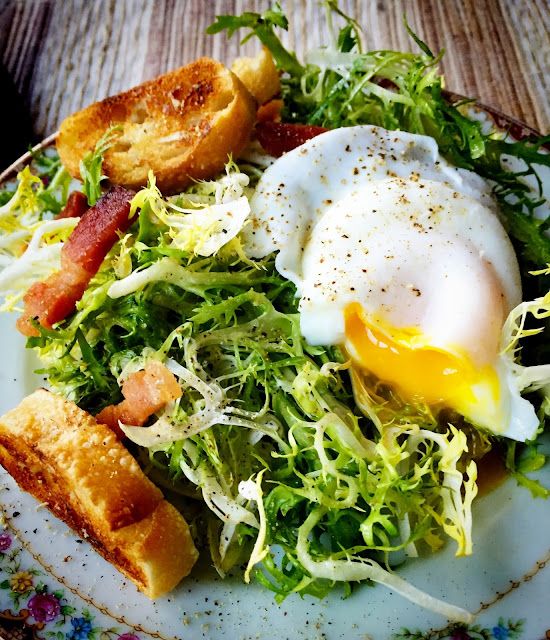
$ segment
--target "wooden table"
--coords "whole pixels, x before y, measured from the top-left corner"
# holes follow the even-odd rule
[[[12,119],[22,123],[21,131],[11,123],[8,134],[12,132],[16,148],[11,153],[25,149],[31,136],[36,141],[55,131],[63,117],[91,102],[117,92],[202,55],[210,55],[229,62],[243,51],[237,36],[228,41],[225,35],[207,36],[203,33],[216,14],[265,10],[271,2],[252,0],[0,0],[0,60],[23,100],[16,105]],[[342,0],[341,7],[363,24],[367,48],[416,49],[403,26],[402,16],[405,11],[414,30],[435,50],[445,47],[447,52],[442,65],[449,90],[471,96],[523,121],[542,132],[550,130],[550,5],[544,0]],[[313,0],[282,0],[291,24],[291,31],[283,38],[298,52],[327,39],[327,33],[318,3]],[[255,41],[243,48],[250,53],[258,46]],[[31,115],[25,123],[24,106]]]

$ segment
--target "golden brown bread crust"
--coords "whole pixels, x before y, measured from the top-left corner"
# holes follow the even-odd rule
[[[222,170],[229,154],[238,155],[247,143],[255,121],[256,105],[255,100],[238,78],[219,62],[208,58],[202,58],[184,67],[165,74],[122,93],[93,104],[65,119],[61,125],[57,145],[61,160],[73,177],[79,178],[79,163],[112,124],[121,124],[122,132],[104,158],[103,170],[110,182],[130,188],[137,188],[146,185],[149,169],[155,174],[159,188],[166,194],[179,191],[194,179],[207,178]]]
[[[271,54],[267,48],[263,47],[260,53],[254,57],[242,57],[235,60],[232,65],[231,70],[243,83],[248,90],[254,97],[259,105],[262,105],[280,93],[281,88],[279,75]]]
[[[108,427],[96,423],[95,419],[71,402],[44,390],[39,390],[24,399],[17,408],[0,418],[0,462],[22,488],[33,495],[82,536],[87,538],[103,556],[134,581],[145,594],[154,598],[172,589],[191,569],[198,556],[185,520],[163,497],[161,492],[148,480],[132,457]]]

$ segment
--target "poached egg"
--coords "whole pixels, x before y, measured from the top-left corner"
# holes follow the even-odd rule
[[[370,126],[355,126],[326,132],[279,158],[264,173],[251,200],[251,223],[243,230],[246,252],[259,259],[277,250],[276,269],[297,286],[302,335],[312,345],[341,345],[350,356],[355,371],[373,376],[390,385],[407,401],[454,409],[475,425],[517,440],[533,438],[539,423],[532,405],[522,398],[514,382],[511,356],[500,354],[502,326],[510,310],[521,302],[521,284],[517,260],[485,181],[471,171],[455,168],[439,155],[437,144],[432,138]]]

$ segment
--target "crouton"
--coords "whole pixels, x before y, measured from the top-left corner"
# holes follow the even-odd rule
[[[180,191],[195,179],[208,178],[222,170],[230,155],[237,156],[248,142],[254,124],[257,105],[255,100],[240,80],[219,62],[208,58],[202,58],[179,69],[165,74],[118,95],[104,99],[66,118],[61,124],[57,145],[62,162],[72,176],[78,179],[80,163],[111,125],[119,125],[122,131],[104,157],[103,171],[111,183],[134,189],[145,186],[150,169],[155,174],[158,187],[166,194]]]
[[[281,88],[279,74],[275,66],[271,53],[264,47],[260,53],[254,57],[247,57],[237,58],[233,63],[231,70],[242,82],[248,90],[254,97],[259,105],[263,105],[272,98],[280,93]]]
[[[129,578],[149,597],[155,598],[169,591],[190,571],[198,556],[186,522],[176,509],[164,499],[162,493],[144,474],[135,460],[108,427],[98,422],[75,404],[45,390],[38,390],[23,400],[20,405],[0,418],[0,463],[14,478],[20,487],[48,506],[51,511],[89,541],[104,557]]]

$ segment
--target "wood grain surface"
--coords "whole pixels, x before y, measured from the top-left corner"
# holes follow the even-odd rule
[[[265,10],[271,2],[252,0],[0,0],[0,60],[20,95],[33,124],[32,135],[24,130],[20,137],[31,135],[35,141],[54,131],[66,115],[88,104],[203,55],[209,55],[228,62],[244,51],[252,52],[258,45],[254,42],[241,47],[237,35],[228,41],[225,34],[206,36],[204,32],[217,14]],[[445,47],[446,54],[442,65],[448,89],[474,97],[544,132],[550,129],[550,4],[545,0],[341,0],[341,8],[357,18],[364,29],[367,48],[393,48],[413,51],[415,46],[407,35],[402,20],[404,12],[415,31],[435,50]],[[283,39],[299,53],[326,40],[328,36],[319,4],[313,0],[282,0],[292,27]],[[23,140],[23,150],[30,140]]]

